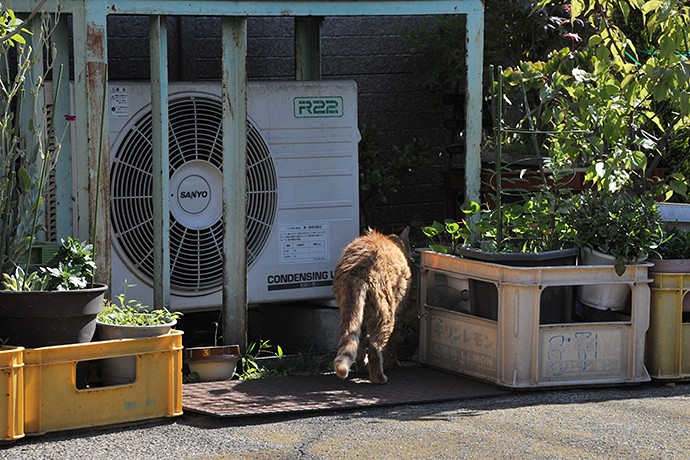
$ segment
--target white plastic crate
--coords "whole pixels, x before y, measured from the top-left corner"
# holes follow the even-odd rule
[[[420,359],[423,363],[486,380],[502,386],[520,388],[642,382],[651,380],[644,364],[645,333],[649,324],[650,291],[647,270],[651,264],[630,265],[620,278],[610,266],[515,267],[459,258],[422,250],[419,297],[421,321],[420,326]],[[564,322],[559,324],[539,324],[541,291],[550,287],[624,283],[631,288],[631,305],[629,317],[621,316],[615,321]],[[468,305],[469,296],[459,287],[468,286],[468,278],[494,284],[498,292],[498,313],[496,321],[469,314],[482,310],[482,305]],[[457,288],[455,298],[450,293],[452,284]]]

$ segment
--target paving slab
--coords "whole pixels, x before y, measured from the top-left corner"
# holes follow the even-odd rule
[[[363,408],[439,402],[503,395],[508,392],[493,385],[426,367],[412,366],[393,369],[387,372],[390,381],[384,385],[372,384],[364,374],[353,374],[347,379],[343,380],[332,374],[304,376],[280,376],[262,379],[240,381],[236,380],[188,384],[183,385],[183,410],[221,417],[245,417],[253,415],[300,413],[318,411],[349,410]]]

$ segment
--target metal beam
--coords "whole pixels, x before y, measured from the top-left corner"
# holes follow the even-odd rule
[[[224,16],[353,16],[405,15],[472,14],[479,9],[483,9],[483,0],[310,0],[288,1],[262,0],[255,1],[199,0],[191,1],[169,0],[159,0],[152,2],[137,0],[48,0],[44,6],[44,11],[57,11],[58,5],[64,13],[73,13],[84,8],[87,4],[104,15],[130,14],[149,15]],[[41,0],[14,0],[11,5],[16,12],[31,11]]]

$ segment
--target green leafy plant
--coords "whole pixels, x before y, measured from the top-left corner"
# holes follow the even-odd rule
[[[571,205],[568,198],[556,199],[553,195],[537,192],[520,202],[505,204],[500,211],[488,207],[482,208],[477,202],[467,202],[461,208],[465,217],[460,223],[448,218],[443,223],[435,222],[430,226],[421,227],[422,232],[433,242],[429,245],[434,252],[458,254],[460,248],[472,248],[493,252],[527,252],[532,253],[562,249],[573,245],[575,229],[568,223],[568,209]],[[500,226],[502,232],[499,237],[498,230]],[[502,222],[499,226],[498,220]]]
[[[96,269],[96,265],[94,260],[93,245],[85,242],[81,242],[70,237],[66,240],[62,240],[61,245],[52,259],[48,262],[48,266],[54,267],[62,264],[71,267],[74,271],[78,272],[81,279],[78,283],[80,289],[85,287],[85,281],[92,281]]]
[[[531,122],[540,129],[560,133],[579,131],[588,132],[586,136],[552,136],[544,140],[552,161],[587,167],[586,178],[596,187],[613,191],[627,189],[640,193],[651,189],[657,196],[686,195],[687,179],[683,172],[688,169],[687,155],[678,153],[690,138],[690,81],[687,77],[690,49],[687,35],[690,4],[680,0],[657,1],[573,0],[564,18],[573,28],[571,46],[553,50],[547,60],[525,61],[506,71],[505,76],[516,92],[523,86],[529,89],[531,101],[536,101],[534,109],[521,123]],[[655,178],[658,166],[668,168],[662,178]],[[539,0],[538,7],[550,4],[549,0]]]
[[[665,235],[663,239],[656,249],[654,254],[655,258],[664,259],[690,259],[690,230],[686,230],[675,228],[671,228]]]
[[[452,156],[464,151],[464,130],[466,78],[466,48],[471,38],[466,36],[466,17],[462,15],[445,15],[421,19],[416,27],[404,32],[402,36],[410,51],[423,56],[415,76],[422,88],[441,94],[440,102],[450,107],[448,118],[444,119],[443,125],[449,132],[450,138],[445,148],[446,152]],[[563,9],[563,0],[535,9],[533,0],[484,0],[484,63],[505,66],[515,66],[523,59],[544,59],[552,49],[560,47],[568,39],[564,37],[567,21],[557,16]],[[484,75],[487,88],[491,83],[490,73],[485,67]],[[511,145],[523,143],[517,138],[509,140]],[[487,144],[493,142],[488,134],[484,140]],[[523,147],[517,146],[512,151],[518,151]],[[452,157],[449,165],[454,166]]]
[[[3,289],[11,291],[47,291],[49,279],[47,275],[40,276],[38,272],[34,271],[27,274],[19,265],[13,274],[3,273]]]
[[[46,266],[42,266],[33,271],[26,271],[17,265],[13,274],[3,273],[3,286],[4,290],[25,291],[38,291],[84,289],[92,282],[96,267],[93,258],[93,245],[80,242],[71,238],[63,240],[55,255]]]
[[[265,356],[275,356],[282,360],[283,354],[282,346],[275,345],[275,351],[272,351],[272,346],[268,340],[259,339],[261,340],[253,342],[249,345],[241,360],[242,371],[239,377],[244,380],[261,378],[277,374],[274,370],[267,369],[259,364],[257,360],[262,354]]]
[[[0,266],[4,273],[13,272],[22,258],[30,251],[36,236],[41,228],[39,219],[42,214],[42,201],[49,175],[53,169],[61,148],[61,141],[66,133],[68,124],[59,133],[55,122],[58,115],[53,112],[49,113],[44,102],[45,78],[52,73],[55,94],[59,93],[62,76],[62,68],[52,68],[57,55],[50,39],[55,23],[48,15],[36,17],[38,26],[29,30],[28,21],[20,22],[6,6],[2,5],[0,9],[0,58],[2,62],[0,74],[0,185]],[[43,50],[43,55],[33,46],[37,43]],[[33,18],[40,10],[40,6],[29,16]],[[29,273],[28,262],[23,271]],[[24,37],[32,35],[31,43]],[[39,68],[43,69],[40,75],[35,71]]]
[[[98,314],[97,319],[102,323],[115,325],[132,326],[154,326],[168,324],[176,320],[183,315],[179,312],[172,312],[165,308],[157,309],[152,309],[137,300],[126,298],[126,288],[124,292],[116,296],[117,303],[105,299],[102,311]],[[131,284],[125,287],[133,287]]]
[[[442,223],[435,221],[429,226],[425,226],[421,227],[422,233],[432,241],[429,245],[430,249],[436,252],[444,254],[458,254],[461,247],[462,247],[469,236],[469,232],[463,221],[462,224],[451,219],[447,219]]]
[[[597,250],[615,257],[615,271],[620,275],[624,274],[627,263],[635,263],[646,259],[651,251],[655,250],[663,239],[663,232],[658,209],[651,194],[639,195],[631,193],[596,190],[585,190],[575,198],[574,205],[569,214],[570,220],[576,232],[576,241],[579,246]]]
[[[466,203],[461,209],[465,217],[460,223],[446,220],[443,226],[436,221],[431,227],[421,229],[427,237],[440,239],[441,243],[433,242],[431,248],[436,251],[458,253],[460,248],[471,248],[491,252],[534,253],[562,249],[573,246],[573,230],[565,217],[572,197],[569,181],[573,172],[558,166],[547,171],[536,136],[548,133],[537,131],[532,124],[526,129],[508,129],[506,125],[503,103],[503,75],[499,67],[498,78],[492,88],[491,97],[494,122],[494,136],[496,153],[495,170],[491,177],[491,185],[495,192],[491,197],[490,204],[483,209],[477,202]],[[512,176],[504,179],[503,146],[509,133],[518,134],[529,139],[535,158],[539,160],[537,171],[509,171]],[[530,114],[530,104],[525,100],[523,109]],[[524,183],[524,189],[515,185],[519,182]],[[491,75],[494,76],[494,69],[491,65]],[[523,89],[525,99],[527,95]]]

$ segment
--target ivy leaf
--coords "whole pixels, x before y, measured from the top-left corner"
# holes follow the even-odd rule
[[[445,225],[447,233],[451,234],[451,235],[456,233],[460,228],[459,224],[457,222],[451,221],[446,221]]]
[[[473,201],[469,201],[469,202],[464,203],[461,208],[461,211],[465,214],[475,214],[480,211],[481,207],[479,203]]]
[[[687,184],[681,181],[677,180],[673,180],[669,183],[670,187],[673,192],[683,196],[687,193]]]
[[[429,246],[432,251],[442,254],[448,254],[449,252],[448,248],[446,246],[437,244],[430,244]]]
[[[437,229],[432,226],[424,226],[420,228],[422,229],[421,230],[426,237],[432,238],[439,235],[439,233]]]

